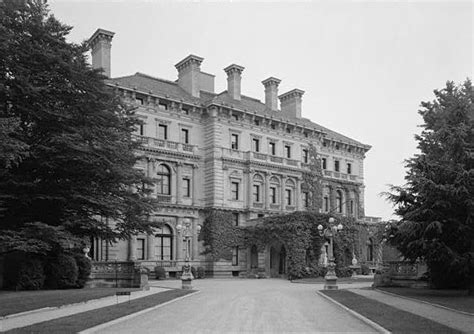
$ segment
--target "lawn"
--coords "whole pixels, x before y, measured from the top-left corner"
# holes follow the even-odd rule
[[[29,326],[8,331],[7,333],[75,333],[113,320],[166,302],[196,291],[189,290],[174,289],[155,294],[123,303],[93,310],[53,320],[47,321]]]
[[[337,283],[342,283],[347,284],[363,282],[373,282],[373,276],[361,277],[360,276],[354,279],[350,277],[342,278],[338,278]],[[299,283],[310,284],[325,283],[325,281],[324,277],[319,277],[315,278],[307,278],[297,279],[290,281],[293,283]]]
[[[456,330],[425,318],[396,308],[380,302],[367,298],[346,290],[326,290],[321,292],[349,308],[378,324],[393,333],[462,333]]]
[[[447,290],[425,289],[415,289],[399,287],[379,287],[378,289],[402,296],[420,300],[454,309],[457,310],[474,314],[474,296],[468,296],[467,290]]]
[[[117,289],[113,288],[89,288],[87,289],[50,290],[26,291],[0,291],[0,316],[18,313],[48,307],[55,307],[82,302],[86,301],[115,295]],[[120,288],[119,291],[135,291],[139,289],[124,289]]]

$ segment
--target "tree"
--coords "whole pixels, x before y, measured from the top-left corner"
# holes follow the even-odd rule
[[[311,142],[308,147],[308,163],[309,171],[303,172],[303,191],[307,193],[307,200],[308,210],[314,212],[319,213],[322,206],[322,172],[321,161],[316,148]]]
[[[126,238],[132,233],[151,229],[148,217],[155,203],[147,196],[149,180],[133,167],[139,157],[136,153],[140,144],[133,140],[132,134],[139,122],[106,84],[100,71],[92,69],[86,60],[87,45],[70,43],[65,40],[72,28],[61,23],[50,15],[44,1],[11,1],[0,1],[0,124],[5,125],[0,127],[0,253],[15,250],[40,253],[85,237],[100,237],[107,240]]]
[[[392,226],[390,242],[397,247],[406,258],[411,260],[424,259],[429,267],[432,283],[437,287],[465,287],[470,284],[471,293],[474,292],[474,154],[474,95],[471,81],[467,80],[463,85],[456,86],[453,82],[448,82],[446,88],[434,92],[436,99],[431,102],[421,103],[422,108],[419,112],[424,119],[423,130],[416,138],[420,152],[405,162],[407,167],[406,186],[392,186],[392,193],[386,194],[396,207],[395,213],[401,216],[401,220]]]

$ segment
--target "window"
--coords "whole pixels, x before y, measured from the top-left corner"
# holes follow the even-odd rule
[[[255,118],[254,123],[257,127],[258,126],[260,125],[260,120],[256,119]]]
[[[337,172],[341,171],[340,170],[340,164],[339,160],[335,160],[334,163],[334,170]]]
[[[161,109],[164,110],[168,110],[168,105],[164,102],[159,102],[158,106],[160,110]]]
[[[303,192],[302,195],[303,208],[304,207],[306,208],[309,207],[309,199],[308,192]]]
[[[139,127],[139,134],[142,136],[146,135],[145,134],[144,124],[140,124]]]
[[[239,226],[239,213],[232,213],[233,218],[234,226]]]
[[[303,152],[303,161],[304,163],[308,163],[309,157],[308,151],[307,149],[303,149],[302,154]]]
[[[286,159],[287,158],[291,158],[291,146],[287,145],[284,146],[285,152]]]
[[[260,185],[253,185],[253,198],[254,202],[260,202]]]
[[[286,128],[286,133],[291,133],[291,129],[290,128]]]
[[[265,216],[265,214],[260,213],[256,215],[258,216],[256,217],[260,218],[264,218]]]
[[[239,119],[239,116],[236,114],[232,114],[232,118],[236,121],[240,120]]]
[[[276,129],[276,125],[272,123],[271,125],[271,129]]]
[[[187,144],[189,143],[189,130],[187,129],[181,129],[181,142]]]
[[[327,169],[327,160],[326,158],[322,158],[322,169],[325,169],[323,170]]]
[[[231,134],[231,148],[235,150],[238,150],[239,145],[238,144],[238,135],[236,134]]]
[[[137,249],[136,247],[137,255],[137,260],[145,260],[145,239],[141,238],[137,238]]]
[[[260,143],[259,139],[255,138],[253,138],[252,141],[253,151],[255,152],[259,152],[260,150],[260,148],[259,143]]]
[[[304,132],[304,137],[307,138],[308,137],[308,133],[306,132]]]
[[[191,197],[191,183],[189,178],[183,178],[183,196],[186,197]]]
[[[239,183],[237,182],[231,182],[231,198],[234,200],[239,200]]]
[[[347,174],[351,174],[352,170],[352,168],[351,163],[347,163]]]
[[[292,205],[292,193],[291,189],[285,189],[285,199],[286,205]]]
[[[329,199],[326,195],[323,200],[324,201],[323,206],[324,204],[324,211],[327,212],[329,211]]]
[[[135,100],[137,104],[142,105],[144,104],[144,102],[143,98],[139,97],[137,97],[136,100]]]
[[[342,192],[338,190],[336,193],[336,208],[338,213],[342,213],[343,212],[342,203]]]
[[[350,199],[349,206],[350,215],[353,215],[354,213],[354,202],[355,201],[351,200]]]
[[[276,154],[276,143],[274,142],[269,142],[269,154],[274,155]]]
[[[185,107],[181,107],[183,108],[181,109],[184,114],[189,115],[189,108]]]
[[[168,129],[167,125],[161,124],[159,124],[158,129],[158,139],[167,140],[168,138],[168,134],[167,127]]]
[[[170,227],[167,225],[165,225],[159,228],[155,237],[155,258],[158,260],[172,260],[172,242],[173,238]]]
[[[238,256],[239,250],[238,245],[237,247],[233,247],[232,250],[232,264],[233,266],[237,266],[238,264],[238,259],[239,261]]]
[[[161,164],[158,168],[157,177],[157,193],[161,195],[170,195],[171,193],[170,185],[171,177],[171,173],[170,169],[166,166]]]
[[[276,187],[270,187],[270,201],[272,204],[276,204],[277,202],[277,191]]]

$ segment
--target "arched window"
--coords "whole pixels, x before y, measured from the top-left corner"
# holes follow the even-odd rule
[[[158,229],[155,235],[155,258],[158,260],[172,260],[173,242],[173,237],[171,228],[167,224]]]
[[[288,179],[285,184],[285,205],[291,206],[294,205],[295,185],[294,181],[293,181],[290,179]]]
[[[170,195],[171,193],[171,186],[170,188],[171,180],[171,172],[169,168],[165,165],[161,165],[158,167],[157,176],[157,194],[164,195]]]
[[[258,174],[256,174],[253,178],[253,187],[252,192],[253,190],[253,201],[257,203],[262,202],[262,196],[264,180],[262,176]]]
[[[273,177],[270,179],[269,196],[269,200],[270,204],[278,204],[279,202],[279,193],[280,183],[278,179],[279,178]]]
[[[343,211],[342,203],[343,203],[342,191],[338,190],[336,192],[336,208],[338,213],[342,213]]]

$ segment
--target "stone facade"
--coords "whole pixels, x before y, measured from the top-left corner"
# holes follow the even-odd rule
[[[364,217],[364,157],[370,147],[319,125],[303,117],[302,99],[304,92],[297,88],[278,96],[279,79],[271,77],[263,81],[262,94],[265,98],[265,102],[241,94],[241,78],[245,68],[234,63],[224,69],[227,75],[228,89],[220,93],[214,92],[214,75],[202,72],[201,65],[204,59],[192,54],[175,65],[178,72],[177,80],[166,80],[139,73],[128,76],[108,79],[107,84],[123,97],[124,102],[136,108],[136,112],[144,125],[137,128],[136,137],[143,142],[143,151],[138,153],[143,157],[136,166],[156,181],[152,194],[161,201],[152,218],[167,224],[154,235],[138,235],[128,240],[111,245],[96,239],[93,246],[93,255],[96,260],[109,261],[135,260],[149,267],[162,266],[171,274],[181,271],[186,249],[182,234],[176,229],[185,220],[191,222],[190,258],[194,267],[202,266],[216,275],[234,275],[251,270],[251,250],[235,250],[234,260],[210,263],[201,255],[202,247],[197,238],[197,228],[204,220],[203,209],[212,208],[233,212],[237,224],[245,226],[249,220],[268,215],[281,214],[305,209],[305,195],[302,189],[302,172],[308,169],[308,145],[312,142],[323,159],[324,189],[322,211],[360,218]],[[93,66],[106,68],[105,74],[110,75],[110,52],[113,33],[99,29],[91,38]],[[268,261],[259,253],[255,260],[268,267]]]

